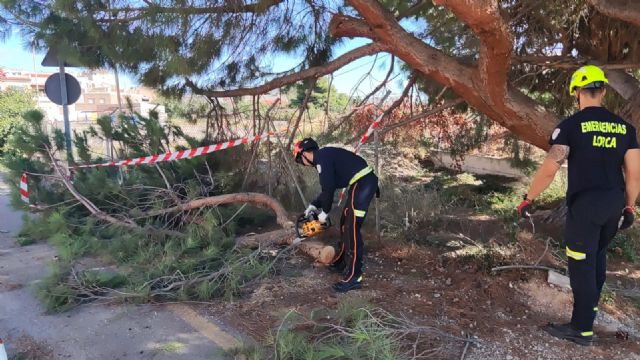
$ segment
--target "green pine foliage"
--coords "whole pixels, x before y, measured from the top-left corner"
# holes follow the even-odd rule
[[[0,153],[2,153],[8,138],[12,131],[22,120],[22,115],[35,107],[34,94],[20,89],[10,89],[12,88],[0,92]]]
[[[125,11],[129,2],[112,3],[109,10],[107,3],[90,0],[73,1],[59,0],[46,2],[27,0],[18,2],[12,1],[2,3],[7,18],[27,19],[38,26],[25,28],[31,38],[35,38],[39,47],[54,46],[72,63],[90,67],[112,67],[114,63],[125,70],[138,75],[143,84],[164,90],[168,94],[184,94],[187,87],[185,77],[196,79],[206,87],[227,88],[250,84],[257,78],[272,73],[268,60],[280,54],[290,54],[300,58],[308,66],[320,65],[330,59],[336,40],[326,32],[331,15],[326,9],[338,10],[334,4],[289,1],[279,2],[261,0],[243,10],[246,2],[213,1],[188,4],[181,0],[167,1],[159,5],[140,6],[141,12]],[[0,32],[11,25],[2,26],[3,14],[0,14]]]
[[[142,231],[134,231],[99,221],[77,202],[57,176],[52,165],[51,156],[59,159],[67,150],[59,132],[50,137],[42,127],[42,113],[33,111],[26,114],[9,139],[10,149],[1,161],[17,178],[24,170],[45,176],[29,175],[30,202],[46,209],[38,216],[26,216],[20,238],[23,245],[46,240],[56,248],[58,255],[52,266],[51,274],[38,285],[38,294],[49,311],[63,311],[83,303],[105,299],[141,302],[152,300],[208,300],[215,297],[233,298],[240,295],[245,285],[271,273],[274,259],[258,251],[234,249],[235,232],[246,228],[258,228],[274,221],[274,216],[256,208],[240,209],[239,204],[157,216],[144,215],[152,211],[165,209],[193,199],[239,191],[244,169],[236,165],[248,162],[251,152],[243,146],[193,159],[148,166],[138,166],[119,169],[113,167],[80,169],[73,172],[73,187],[102,211],[116,218],[133,220]],[[96,155],[89,139],[99,137],[112,139],[119,158],[129,158],[205,144],[185,136],[179,127],[159,122],[157,113],[152,112],[147,117],[137,114],[120,116],[119,121],[112,123],[111,119],[101,118],[95,127],[82,132],[75,132],[73,139],[75,158],[82,163],[98,163],[108,160]],[[107,265],[98,269],[83,269],[78,260],[89,255]],[[162,230],[170,230],[184,235],[165,234]]]
[[[312,110],[324,110],[328,101],[329,111],[334,112],[341,112],[347,107],[348,99],[347,95],[338,92],[336,88],[329,82],[330,80],[326,77],[321,77],[316,83],[312,92],[307,106]],[[292,107],[299,107],[303,102],[310,85],[310,81],[305,81],[295,86],[295,98],[292,99],[290,103]]]

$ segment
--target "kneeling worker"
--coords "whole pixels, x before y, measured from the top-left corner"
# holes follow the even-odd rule
[[[367,213],[371,200],[378,190],[378,179],[371,168],[364,159],[350,151],[341,148],[327,147],[320,149],[316,141],[310,138],[305,138],[295,144],[293,152],[296,162],[305,166],[314,166],[318,172],[322,192],[307,208],[305,215],[320,211],[318,219],[321,223],[325,223],[332,206],[334,195],[336,189],[349,187],[347,200],[341,215],[340,226],[341,237],[337,254],[330,266],[330,270],[344,274],[343,279],[332,287],[338,292],[345,292],[362,287],[362,274],[363,252],[364,245],[361,233],[361,228]]]
[[[565,227],[565,241],[570,281],[574,300],[571,321],[566,324],[548,324],[543,329],[553,336],[583,345],[592,345],[593,325],[597,312],[601,291],[606,279],[606,253],[608,245],[618,230],[630,227],[634,220],[634,207],[640,187],[640,153],[635,127],[601,106],[606,91],[604,87],[608,81],[600,68],[588,65],[577,70],[572,76],[569,89],[571,96],[575,95],[580,111],[561,122],[553,132],[549,142],[551,146],[546,158],[536,174],[528,191],[518,209],[519,215],[529,217],[533,200],[549,186],[561,165],[568,159],[568,186],[566,198],[568,209]]]

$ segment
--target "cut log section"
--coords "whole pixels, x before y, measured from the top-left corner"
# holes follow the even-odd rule
[[[281,229],[261,234],[250,234],[242,236],[236,239],[236,247],[242,247],[257,248],[258,246],[287,245],[292,245],[296,237],[295,230],[291,229]],[[325,265],[330,264],[335,256],[335,250],[333,246],[328,246],[320,241],[313,239],[306,239],[298,243],[300,250],[320,263]]]

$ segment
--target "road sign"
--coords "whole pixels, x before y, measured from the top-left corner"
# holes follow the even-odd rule
[[[61,76],[57,73],[49,76],[45,83],[45,92],[48,98],[57,105],[63,105],[62,91],[60,82]],[[80,84],[76,78],[65,72],[67,104],[70,105],[74,103],[79,99],[81,92]]]

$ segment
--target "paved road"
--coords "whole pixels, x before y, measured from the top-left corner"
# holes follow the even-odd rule
[[[9,208],[9,187],[0,178],[0,337],[6,339],[9,355],[17,351],[10,341],[26,334],[37,342],[51,345],[54,359],[199,359],[222,359],[220,348],[232,346],[236,340],[221,330],[214,320],[203,317],[190,307],[180,304],[165,306],[86,305],[62,314],[47,315],[35,296],[33,284],[46,275],[49,263],[55,255],[55,250],[46,243],[20,247],[15,243],[15,236],[20,229],[22,214]]]

